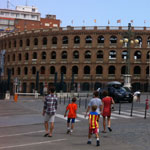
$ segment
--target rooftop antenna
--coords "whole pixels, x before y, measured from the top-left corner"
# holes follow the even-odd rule
[[[9,0],[7,0],[7,9],[9,9],[9,2],[10,4]]]

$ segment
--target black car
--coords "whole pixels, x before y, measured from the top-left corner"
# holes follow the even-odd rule
[[[100,96],[102,99],[102,93],[105,89],[106,91],[107,89],[109,96],[113,97],[113,98],[115,102],[124,101],[128,101],[130,104],[133,100],[133,94],[129,88],[127,88],[123,87],[121,83],[117,81],[111,81],[113,82],[108,82],[106,88],[101,90]]]

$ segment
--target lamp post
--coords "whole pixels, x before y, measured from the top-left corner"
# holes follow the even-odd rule
[[[150,52],[148,53],[149,57],[149,68],[148,81],[148,92],[150,92]]]
[[[131,30],[131,23],[128,23],[128,31],[124,33],[123,32],[123,36],[124,36],[126,37],[122,39],[121,38],[120,43],[124,43],[127,44],[127,57],[126,61],[127,65],[125,72],[124,79],[124,87],[132,88],[131,87],[131,80],[130,65],[130,58],[131,44],[137,43],[140,41],[137,39],[134,40],[133,37],[134,39],[134,34]]]

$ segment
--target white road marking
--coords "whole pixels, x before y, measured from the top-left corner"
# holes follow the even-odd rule
[[[58,114],[56,114],[56,117],[66,120],[67,120],[67,117],[64,117],[64,115]],[[76,119],[76,122],[79,122],[81,120]]]
[[[139,111],[133,110],[133,116],[135,112],[136,113],[145,115],[145,112],[143,111]],[[147,112],[147,115],[150,116],[150,113]],[[129,112],[132,110],[127,110]]]
[[[128,118],[126,119],[133,118],[133,117],[123,115],[119,114],[121,115],[113,113],[110,115],[112,116],[124,118]]]
[[[17,136],[24,135],[38,133],[46,131],[44,130],[39,130],[41,131],[36,131],[23,133],[13,134],[5,135],[1,135],[0,138],[5,137]]]
[[[133,114],[132,112],[132,116],[140,117],[144,117],[144,115],[137,114]],[[130,115],[130,113],[122,111],[119,113],[123,114]]]
[[[80,114],[77,114],[77,117],[84,119],[88,119],[88,117],[85,118],[85,116]]]
[[[46,141],[42,142],[38,142],[25,144],[17,145],[10,146],[0,147],[0,149],[7,149],[21,147],[30,146],[43,144],[48,143],[57,142],[67,140],[65,139],[58,139],[56,140]]]

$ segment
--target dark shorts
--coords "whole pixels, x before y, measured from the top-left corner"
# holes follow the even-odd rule
[[[89,133],[91,134],[95,134],[98,133],[97,128],[93,128],[95,129],[89,129]]]
[[[70,123],[71,120],[71,123],[75,123],[75,118],[68,118],[67,121],[67,123]]]

